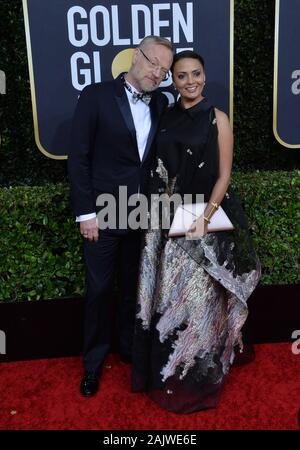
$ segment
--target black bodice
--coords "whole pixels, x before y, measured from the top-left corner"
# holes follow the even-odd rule
[[[157,139],[157,154],[156,164],[159,158],[167,170],[169,178],[176,178],[176,184],[175,191],[181,194],[204,194],[205,200],[207,201],[218,176],[218,133],[215,116],[214,108],[206,98],[205,98],[196,105],[188,109],[184,109],[179,102],[169,108],[162,118],[158,132]]]

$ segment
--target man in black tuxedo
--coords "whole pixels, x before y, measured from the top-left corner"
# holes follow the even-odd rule
[[[135,314],[136,290],[140,250],[140,230],[124,229],[99,229],[96,217],[97,210],[96,199],[101,194],[112,194],[118,200],[119,186],[126,186],[128,196],[139,193],[146,193],[147,184],[153,152],[153,141],[161,114],[167,105],[167,98],[156,90],[163,79],[167,77],[172,61],[173,54],[170,42],[166,39],[155,36],[147,36],[134,51],[131,69],[113,81],[98,83],[88,86],[81,93],[73,119],[68,165],[72,199],[76,216],[84,242],[84,254],[86,273],[86,302],[83,357],[85,372],[79,389],[84,396],[94,395],[98,389],[99,377],[103,361],[109,350],[112,327],[109,304],[115,271],[118,269],[121,300],[119,304],[119,349],[122,359],[130,361]]]

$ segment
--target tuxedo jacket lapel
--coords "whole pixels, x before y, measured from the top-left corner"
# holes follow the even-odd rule
[[[134,146],[135,147],[138,155],[138,150],[136,136],[136,132],[134,123],[130,107],[126,93],[124,88],[122,79],[122,75],[118,75],[120,76],[115,80],[116,86],[116,99],[117,103],[127,127],[131,135]]]
[[[124,88],[123,79],[123,74],[120,74],[115,80],[115,84],[116,100],[124,120],[129,131],[130,132],[136,153],[137,158],[140,160],[136,136],[136,132],[134,123],[130,107],[126,93]],[[152,98],[149,105],[150,109],[151,119],[151,126],[147,142],[142,161],[140,162],[143,164],[147,157],[150,151],[157,129],[159,121],[160,116],[164,105],[158,102],[158,98],[155,92],[152,94]]]

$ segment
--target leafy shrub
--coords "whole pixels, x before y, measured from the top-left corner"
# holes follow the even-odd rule
[[[0,232],[1,248],[0,261],[0,299],[5,300],[36,300],[78,295],[83,295],[83,269],[81,249],[81,239],[69,205],[69,192],[68,187],[62,184],[40,187],[24,187],[2,188],[0,192],[0,213],[1,219]]]
[[[82,295],[84,288],[84,270],[82,258],[82,241],[70,207],[69,188],[65,184],[61,184],[38,187],[19,186],[0,189],[0,299],[4,301],[37,300]],[[232,184],[238,196],[243,202],[252,232],[255,246],[261,261],[263,270],[262,284],[299,284],[299,225],[300,213],[299,202],[300,172],[256,172],[250,173],[234,173]]]

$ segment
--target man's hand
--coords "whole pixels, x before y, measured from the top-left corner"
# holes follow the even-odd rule
[[[93,241],[98,241],[99,233],[98,225],[97,224],[96,217],[91,219],[83,221],[80,222],[80,232],[82,236],[92,242]]]

